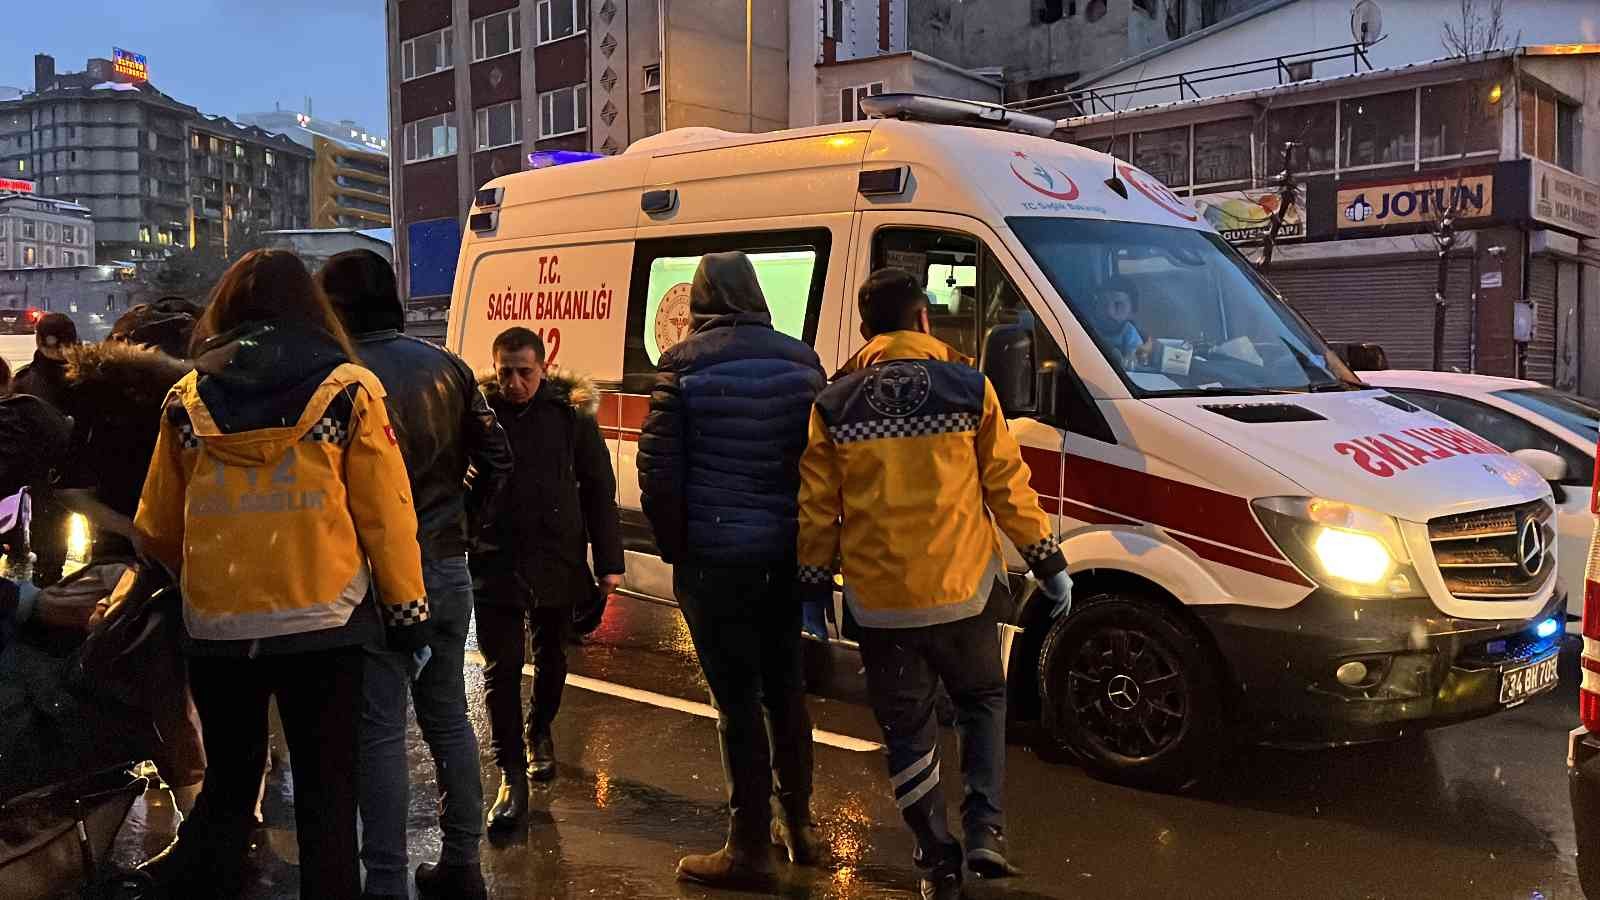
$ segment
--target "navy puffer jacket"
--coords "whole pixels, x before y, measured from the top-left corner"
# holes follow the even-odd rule
[[[706,255],[692,283],[691,310],[695,325],[692,335],[663,354],[639,446],[638,468],[643,510],[653,527],[659,552],[667,562],[729,567],[790,565],[796,554],[799,459],[805,449],[811,406],[826,383],[817,355],[807,345],[774,329],[753,268],[741,253]]]

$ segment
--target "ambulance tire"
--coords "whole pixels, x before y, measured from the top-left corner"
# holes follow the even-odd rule
[[[1227,739],[1218,666],[1213,652],[1185,621],[1156,601],[1133,592],[1103,592],[1079,599],[1070,615],[1053,623],[1042,644],[1038,665],[1044,727],[1054,740],[1075,755],[1092,775],[1112,783],[1167,792],[1181,791],[1202,778],[1222,758]]]

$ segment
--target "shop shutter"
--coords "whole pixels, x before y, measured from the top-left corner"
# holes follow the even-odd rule
[[[1272,269],[1267,276],[1296,310],[1330,342],[1373,342],[1383,347],[1394,369],[1431,369],[1432,363],[1434,289],[1437,282],[1437,259],[1425,257],[1374,262],[1341,260],[1328,265]],[[1468,371],[1470,358],[1471,263],[1467,260],[1452,261],[1447,283],[1448,310],[1446,319],[1444,369]]]
[[[1530,260],[1528,276],[1528,298],[1535,306],[1535,334],[1526,349],[1525,366],[1525,377],[1551,385],[1554,379],[1556,312],[1557,264],[1553,256],[1533,256]]]

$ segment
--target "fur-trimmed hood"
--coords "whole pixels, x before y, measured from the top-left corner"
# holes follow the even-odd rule
[[[67,351],[66,385],[69,397],[66,404],[76,418],[89,417],[99,419],[126,420],[130,418],[148,418],[154,422],[170,389],[192,369],[192,365],[145,346],[115,341],[77,345]]]
[[[547,367],[539,394],[548,396],[557,402],[569,405],[580,415],[592,418],[596,415],[599,405],[599,393],[590,378],[556,366]],[[480,373],[478,380],[479,387],[491,403],[497,402],[502,396],[494,373]]]

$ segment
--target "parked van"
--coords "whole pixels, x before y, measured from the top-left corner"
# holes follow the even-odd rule
[[[619,156],[495,178],[479,191],[462,247],[448,326],[448,346],[487,370],[493,336],[516,324],[542,333],[552,364],[584,371],[606,386],[600,422],[614,451],[628,552],[628,591],[670,600],[670,568],[659,560],[640,507],[635,450],[658,358],[689,332],[688,283],[703,253],[740,249],[753,259],[777,327],[812,344],[827,367],[839,367],[861,346],[856,289],[875,268],[898,266],[925,280],[933,334],[974,358],[993,382],[1047,512],[1054,516],[1076,588],[1072,615],[1052,624],[1044,602],[1021,603],[1009,667],[1017,709],[1035,708],[1050,732],[1102,776],[1161,788],[1184,784],[1235,737],[1311,746],[1378,740],[1511,707],[1554,686],[1559,614],[1550,488],[1541,477],[1490,443],[1407,402],[1361,384],[1307,323],[1181,198],[1135,166],[1047,136],[1054,124],[981,104],[886,94],[866,101],[877,119],[751,136],[688,128],[644,139]],[[849,641],[855,625],[836,598],[839,638]]]

